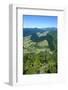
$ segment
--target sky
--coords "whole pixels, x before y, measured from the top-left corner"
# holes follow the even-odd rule
[[[41,16],[29,15],[25,15],[23,16],[24,28],[46,28],[53,27],[57,27],[57,16]]]

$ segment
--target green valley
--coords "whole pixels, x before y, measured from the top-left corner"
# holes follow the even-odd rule
[[[36,27],[35,30],[37,29],[37,31],[38,32],[33,33],[35,32],[31,32],[30,36],[27,32],[27,36],[26,34],[23,38],[23,73],[24,75],[37,74],[53,73],[57,73],[57,29],[55,28],[48,29],[48,27],[46,30],[42,30],[42,28],[40,32],[40,29],[39,31]],[[28,32],[28,29],[27,30]]]

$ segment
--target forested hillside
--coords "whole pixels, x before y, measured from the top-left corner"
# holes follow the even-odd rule
[[[23,74],[38,74],[53,73],[57,73],[57,29],[55,28],[50,28],[38,29],[39,28],[30,29],[32,28],[28,29],[29,28],[23,30],[24,35],[23,33],[24,38],[23,41],[24,39],[23,48],[24,51],[23,56]]]

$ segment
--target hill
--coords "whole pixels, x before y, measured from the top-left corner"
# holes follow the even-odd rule
[[[24,64],[23,69],[23,71],[24,69],[23,74],[33,74],[48,73],[56,73],[57,71],[57,29],[55,28],[50,28],[38,29],[36,28],[32,29],[32,28],[30,29],[26,28],[28,29],[24,29],[24,34],[25,34],[23,38],[25,38],[22,40],[24,40],[23,44],[25,45],[23,45],[24,51],[24,55],[23,59],[24,57],[23,62]]]

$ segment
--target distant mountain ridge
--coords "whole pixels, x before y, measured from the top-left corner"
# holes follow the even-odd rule
[[[24,38],[26,36],[33,35],[31,34],[40,32],[43,33],[41,32],[52,31],[56,31],[58,29],[56,28],[52,27],[54,28],[23,28],[23,34]]]

